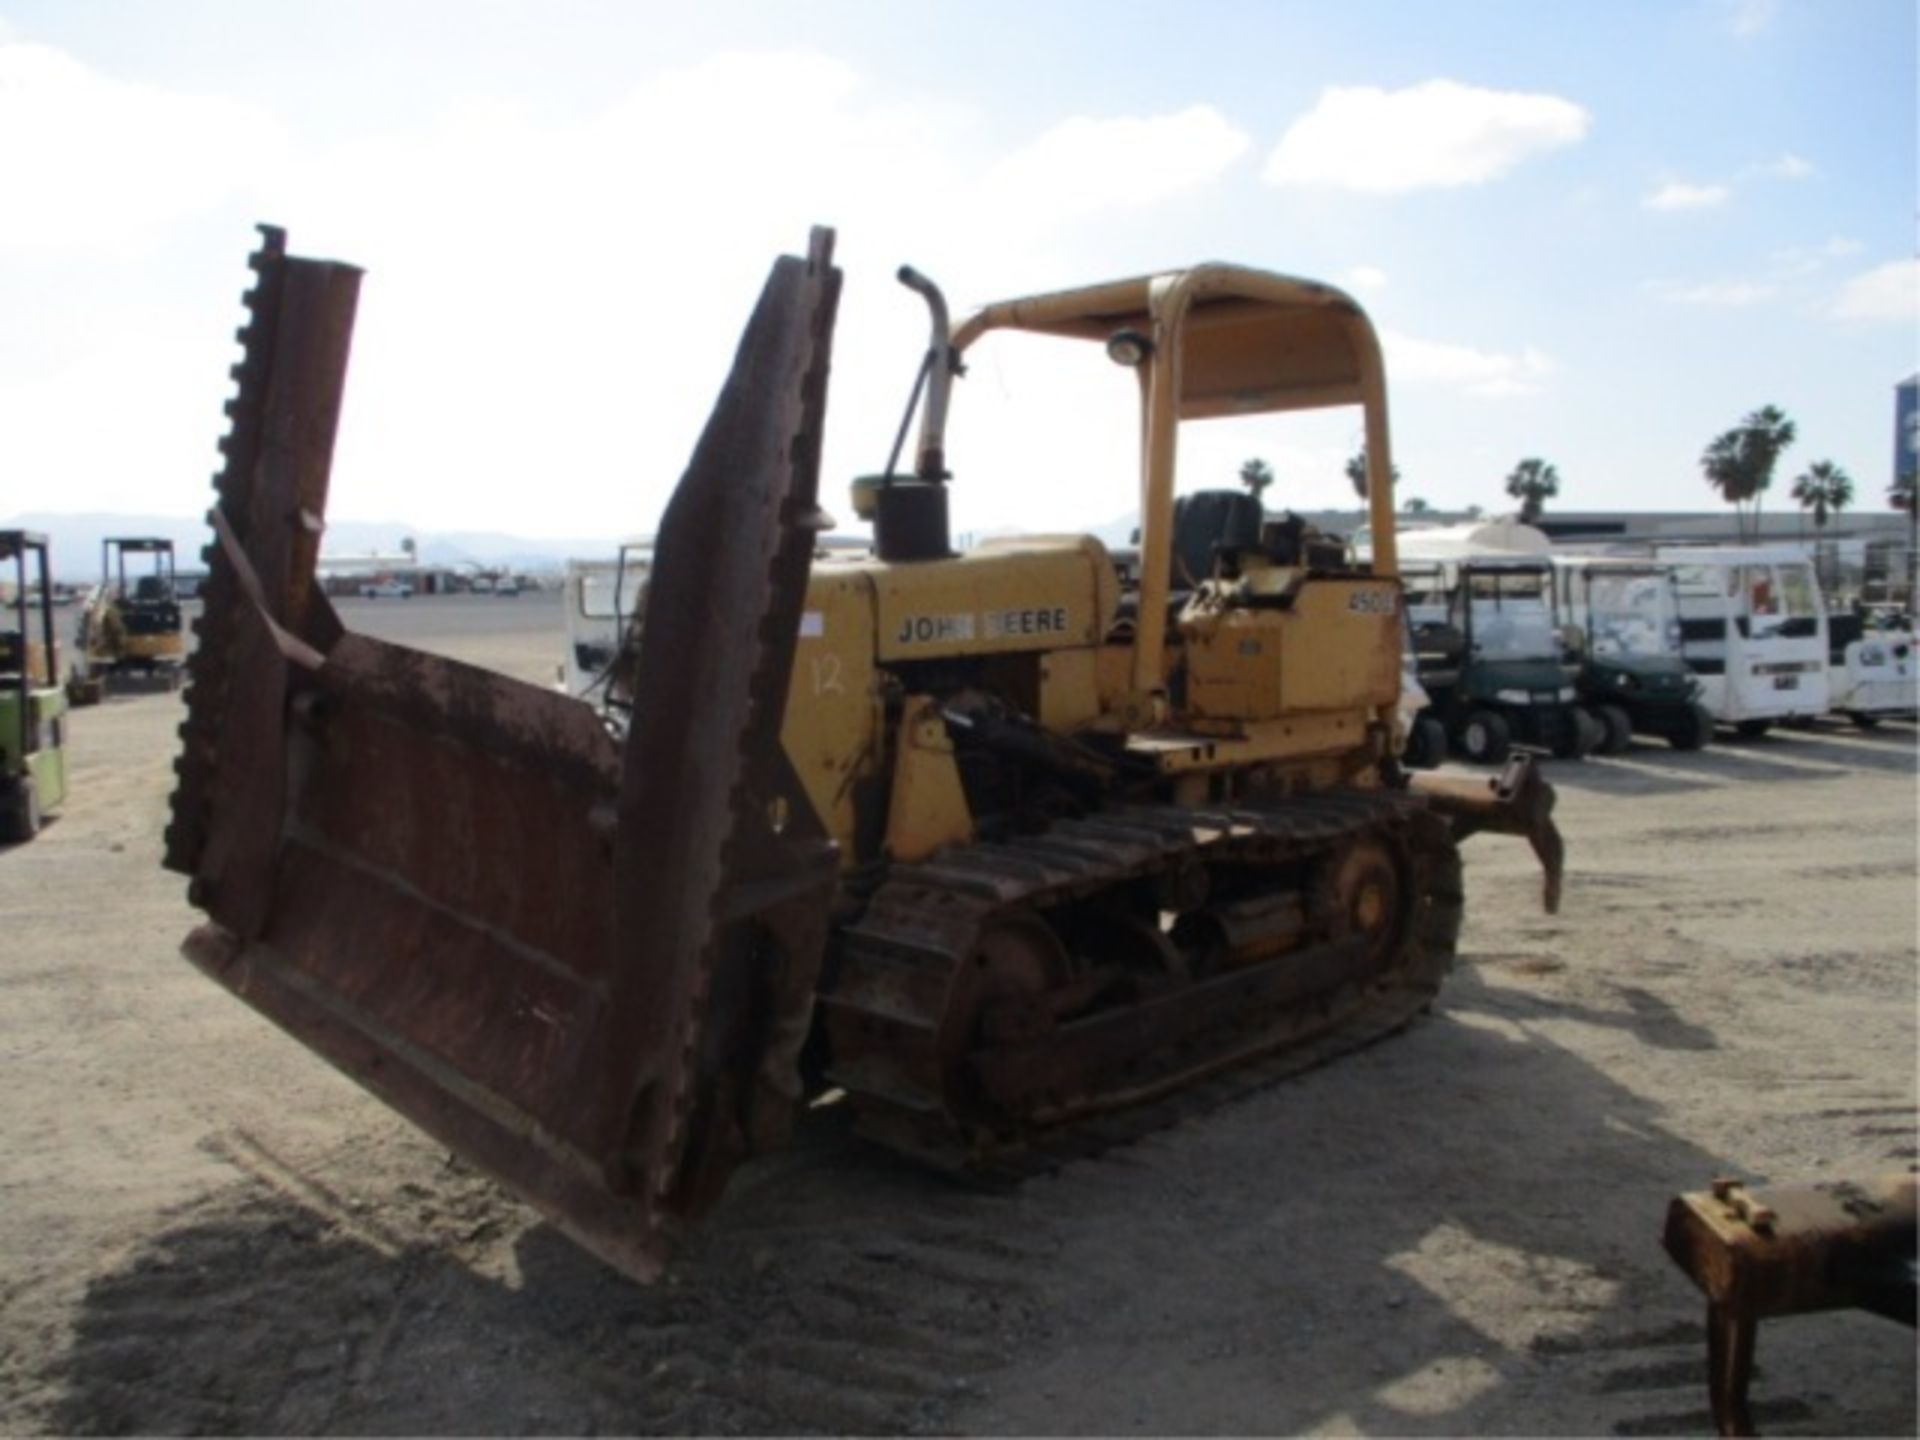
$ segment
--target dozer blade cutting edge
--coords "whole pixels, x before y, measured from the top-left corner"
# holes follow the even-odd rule
[[[359,278],[353,267],[286,255],[282,232],[263,227],[212,521],[216,534],[187,700],[165,864],[192,877],[188,897],[210,917],[183,947],[200,968],[448,1145],[520,1192],[584,1245],[637,1278],[658,1273],[672,1223],[708,1204],[742,1156],[783,1139],[799,1094],[798,1062],[826,937],[836,857],[788,767],[778,736],[816,531],[818,465],[838,283],[828,231],[815,231],[808,257],[778,259],[743,335],[732,370],[660,527],[649,608],[677,619],[642,636],[632,726],[617,746],[586,705],[530,684],[345,630],[314,578]]]

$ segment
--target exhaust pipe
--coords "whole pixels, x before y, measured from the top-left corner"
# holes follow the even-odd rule
[[[956,372],[946,301],[935,283],[905,264],[896,272],[899,281],[925,298],[932,317],[928,350],[884,476],[856,482],[855,510],[873,521],[877,556],[892,563],[951,558],[944,434],[952,379]],[[912,479],[896,478],[893,468],[916,400],[925,388],[919,440]]]
[[[945,298],[935,283],[906,264],[896,272],[899,282],[923,296],[930,310],[931,330],[925,373],[927,385],[915,469],[916,478],[932,483],[942,483],[948,478],[944,456],[944,432],[954,369],[950,340],[950,322]]]

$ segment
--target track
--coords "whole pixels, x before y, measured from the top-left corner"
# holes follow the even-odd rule
[[[929,863],[897,868],[842,937],[838,969],[822,1000],[834,1061],[830,1079],[848,1093],[862,1134],[945,1169],[1011,1177],[1109,1147],[1369,1042],[1403,1025],[1432,998],[1451,963],[1462,917],[1459,853],[1446,823],[1400,792],[1356,790],[1206,809],[1142,805],[1058,823],[1041,835],[956,849]],[[1278,886],[1303,885],[1309,937],[1276,958],[1207,975],[1157,976],[1144,987],[1102,985],[1097,975],[1056,976],[1091,999],[1077,1014],[1039,1017],[980,989],[1007,940],[1044,923],[1055,936],[1085,926],[1088,909],[1122,893],[1168,896],[1191,884],[1197,869],[1211,876],[1265,874]],[[1401,918],[1375,954],[1365,936],[1343,936],[1326,886],[1341,857],[1371,848],[1401,857]]]

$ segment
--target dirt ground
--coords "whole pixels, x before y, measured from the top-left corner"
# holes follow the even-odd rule
[[[1658,1245],[1666,1200],[1721,1173],[1776,1180],[1904,1169],[1916,1159],[1916,762],[1912,727],[1791,733],[1689,755],[1646,744],[1623,758],[1554,767],[1571,864],[1563,914],[1544,917],[1525,847],[1492,837],[1470,842],[1463,961],[1432,1016],[1373,1048],[1007,1193],[962,1189],[865,1148],[826,1111],[790,1152],[746,1171],[661,1285],[644,1290],[609,1272],[191,969],[175,952],[194,917],[159,858],[178,700],[145,694],[75,715],[73,799],[37,843],[0,852],[0,1430],[11,1432],[957,1431],[999,1433],[1707,1433],[1701,1301]],[[1772,1321],[1761,1330],[1756,1415],[1768,1434],[1915,1433],[1913,1334],[1857,1313]],[[556,600],[349,602],[348,622],[545,682],[560,651]]]

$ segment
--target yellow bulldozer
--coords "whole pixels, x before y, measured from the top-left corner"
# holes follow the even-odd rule
[[[903,269],[931,311],[913,463],[855,485],[872,552],[829,554],[817,487],[839,277],[827,231],[773,266],[713,412],[658,528],[625,725],[613,732],[586,702],[346,629],[313,578],[360,276],[352,266],[288,256],[281,232],[264,229],[236,376],[165,859],[209,917],[184,947],[200,967],[630,1275],[657,1275],[680,1225],[712,1204],[739,1163],[784,1143],[803,1105],[837,1100],[873,1139],[945,1168],[992,1167],[1179,1094],[1202,1078],[1308,1063],[1402,1026],[1437,993],[1463,919],[1459,840],[1480,829],[1524,835],[1541,855],[1552,909],[1562,866],[1550,790],[1523,755],[1497,778],[1407,776],[1394,755],[1401,638],[1385,384],[1377,338],[1362,309],[1335,288],[1218,263],[988,306],[954,328],[934,285]],[[963,357],[1009,330],[1075,338],[1140,396],[1140,472],[1141,547],[1133,579],[1090,537],[1024,538],[953,552],[944,422]],[[1359,409],[1371,471],[1373,557],[1366,563],[1241,495],[1176,495],[1177,431],[1190,421],[1331,406]]]

